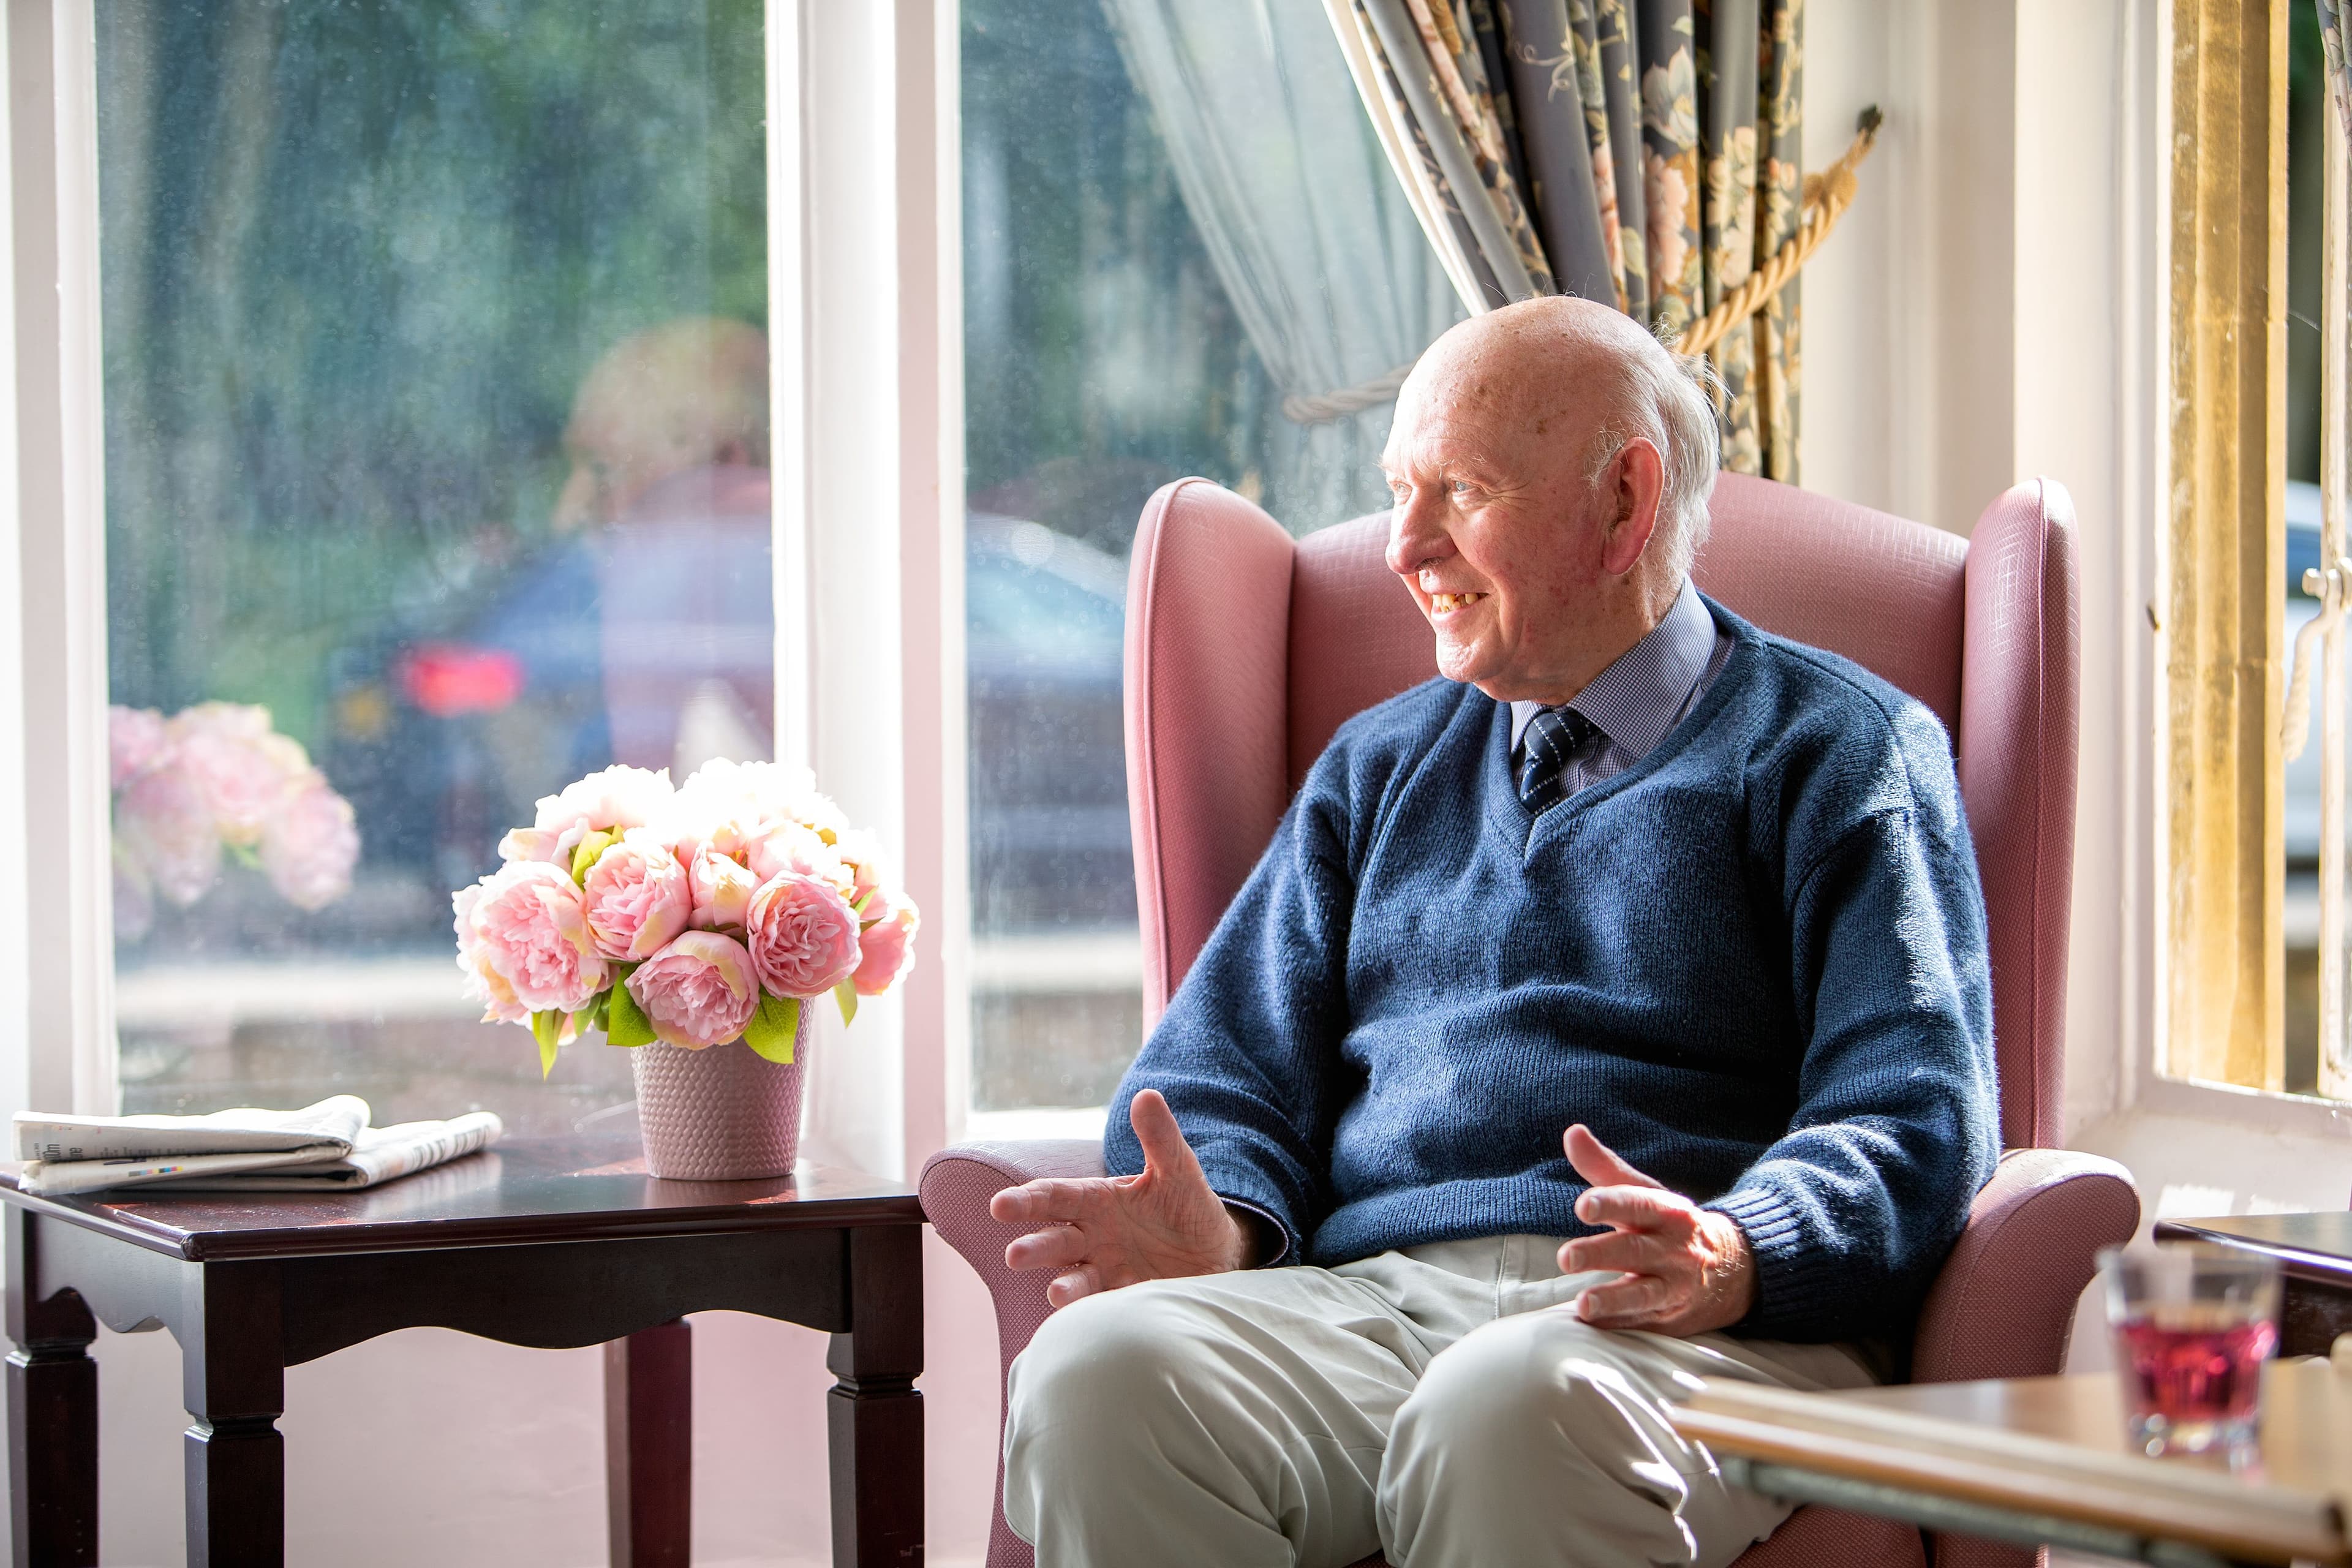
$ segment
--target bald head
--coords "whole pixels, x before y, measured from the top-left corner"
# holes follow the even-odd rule
[[[1409,582],[1437,632],[1441,668],[1498,697],[1565,700],[1657,623],[1678,593],[1704,532],[1718,450],[1715,414],[1695,376],[1635,321],[1597,302],[1556,297],[1523,302],[1456,325],[1426,352],[1402,389],[1384,462],[1399,501],[1392,521],[1389,564]]]

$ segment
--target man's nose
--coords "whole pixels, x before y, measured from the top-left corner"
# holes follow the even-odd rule
[[[1396,505],[1391,513],[1391,524],[1385,559],[1388,568],[1400,576],[1411,577],[1427,561],[1451,553],[1451,542],[1443,524],[1442,504],[1436,492],[1428,487],[1416,487],[1410,499]]]

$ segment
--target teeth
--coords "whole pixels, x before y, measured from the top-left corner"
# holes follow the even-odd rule
[[[1465,606],[1483,597],[1479,593],[1432,593],[1431,601],[1433,607],[1441,611],[1449,611]]]

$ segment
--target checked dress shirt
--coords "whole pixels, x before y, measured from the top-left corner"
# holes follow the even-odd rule
[[[1537,814],[1581,789],[1602,782],[1636,764],[1658,745],[1713,682],[1735,645],[1719,629],[1687,577],[1677,598],[1656,627],[1600,674],[1569,703],[1550,708],[1530,700],[1512,702],[1512,752],[1521,799]]]

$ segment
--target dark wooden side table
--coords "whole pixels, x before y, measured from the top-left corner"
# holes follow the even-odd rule
[[[697,1184],[648,1178],[635,1138],[520,1140],[371,1191],[335,1195],[109,1194],[44,1199],[17,1191],[15,1166],[0,1162],[0,1199],[5,1205],[8,1447],[15,1563],[75,1568],[98,1563],[98,1364],[86,1353],[100,1323],[124,1331],[168,1328],[183,1349],[188,1562],[193,1568],[284,1562],[283,1369],[406,1327],[441,1326],[513,1344],[552,1349],[606,1343],[606,1438],[612,1562],[631,1568],[688,1564],[690,1311],[734,1309],[830,1332],[828,1406],[834,1563],[841,1568],[920,1564],[923,1533],[920,1209],[915,1194],[897,1182],[805,1163],[791,1180]]]
[[[2352,1210],[2163,1221],[2153,1227],[2157,1241],[2201,1241],[2263,1254],[2279,1261],[2283,1285],[2279,1355],[2327,1355],[2336,1335],[2352,1331]]]

